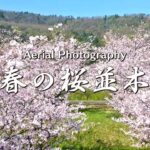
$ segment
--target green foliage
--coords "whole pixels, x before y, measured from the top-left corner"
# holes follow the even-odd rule
[[[0,29],[12,30],[11,29],[11,25],[8,25],[0,24]]]
[[[0,12],[0,19],[4,19],[5,17],[4,18],[4,13],[2,12]]]
[[[88,60],[86,60],[85,63],[86,66],[92,65],[92,64],[96,63],[96,61]]]
[[[80,42],[90,42],[89,36],[94,36],[90,33],[88,33],[84,32],[84,31],[79,33],[77,32],[72,31],[72,33],[76,39]]]
[[[92,90],[87,89],[85,93],[80,91],[77,91],[73,93],[70,93],[68,97],[68,100],[74,101],[75,100],[88,101],[95,100],[93,101],[98,101],[101,100],[99,101],[105,100],[106,97],[111,98],[111,96],[109,92],[107,91],[103,91],[94,93]]]
[[[105,43],[104,39],[99,39],[97,36],[92,42],[93,46],[100,47],[104,47],[106,43]]]
[[[103,38],[99,36],[99,37],[94,35],[94,34],[88,32],[82,31],[80,32],[74,31],[73,30],[71,35],[73,35],[75,39],[76,39],[80,42],[88,42],[92,43],[93,46],[98,47],[104,47],[105,46],[105,42]]]

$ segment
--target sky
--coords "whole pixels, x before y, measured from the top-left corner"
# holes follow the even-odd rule
[[[61,15],[65,16],[84,17],[101,16],[108,15],[112,15],[116,14],[120,15],[129,14],[136,14],[141,13],[150,14],[150,0],[0,0],[0,9],[2,10],[21,11],[26,11],[35,13],[39,13],[43,15]]]

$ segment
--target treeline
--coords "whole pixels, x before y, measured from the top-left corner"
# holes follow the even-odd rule
[[[3,28],[17,31],[22,38],[26,40],[26,38],[27,40],[29,35],[46,34],[48,34],[47,29],[55,24],[59,23],[63,23],[64,30],[63,30],[67,36],[73,36],[79,40],[80,41],[91,41],[91,39],[95,46],[101,46],[105,45],[105,42],[103,38],[105,33],[109,31],[119,34],[130,36],[134,35],[138,31],[136,30],[141,29],[145,31],[149,31],[150,29],[150,16],[145,14],[136,14],[120,16],[119,15],[105,16],[101,17],[81,18],[82,17],[75,18],[71,16],[66,16],[68,17],[54,15],[44,16],[43,15],[26,12],[22,12],[6,11],[0,10],[0,29]]]
[[[85,30],[97,32],[97,30],[101,30],[105,31],[109,29],[120,28],[125,26],[130,27],[130,26],[135,27],[136,27],[140,26],[142,22],[146,22],[150,19],[149,15],[142,14],[130,15],[126,15],[122,16],[116,15],[100,17],[84,18],[80,18],[82,17],[75,18],[71,16],[61,16],[53,15],[45,16],[43,15],[26,12],[22,12],[6,11],[0,10],[0,21],[11,22],[16,23],[27,24],[46,25],[53,25],[61,22],[61,23],[69,25],[67,27],[72,30],[73,29],[80,31]]]
[[[141,27],[145,30],[149,30],[150,28],[150,16],[148,15],[142,14],[138,14],[136,15],[127,15],[121,16],[117,15],[100,17],[86,18],[79,18],[75,20],[71,21],[67,24],[67,26],[66,30],[73,31],[78,32],[76,33],[82,34],[82,30],[83,31],[89,34],[90,33],[98,35],[102,35],[106,32],[111,30],[116,33],[125,34],[129,35],[134,33],[138,31],[136,30]]]
[[[149,15],[141,14],[135,14],[131,15],[127,15],[121,16],[117,15],[100,17],[86,18],[78,18],[74,20],[68,22],[65,29],[66,29],[66,32],[72,34],[80,41],[87,41],[92,40],[88,38],[95,35],[94,44],[94,45],[99,46],[103,46],[105,43],[103,38],[105,33],[109,31],[111,31],[119,35],[127,35],[128,37],[132,37],[133,35],[137,33],[137,31],[141,29],[145,31],[149,31],[150,29],[150,17]]]
[[[71,16],[66,16],[68,17],[53,15],[46,16],[38,14],[37,14],[26,12],[22,12],[6,11],[0,10],[0,21],[12,22],[17,23],[33,24],[48,25],[53,25],[60,22],[65,23],[69,20],[73,20],[74,18]]]

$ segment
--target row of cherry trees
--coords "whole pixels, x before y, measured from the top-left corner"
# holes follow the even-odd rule
[[[139,72],[143,72],[146,74],[138,78],[138,82],[145,82],[148,84],[150,80],[150,50],[149,52],[150,44],[150,37],[146,34],[137,34],[134,38],[130,39],[124,36],[123,37],[115,36],[109,33],[105,37],[107,44],[105,47],[94,47],[89,43],[79,43],[74,38],[66,39],[61,35],[57,36],[51,41],[47,40],[46,36],[29,37],[29,42],[21,43],[14,41],[4,45],[0,57],[0,79],[2,80],[10,67],[14,66],[18,69],[21,76],[23,76],[22,82],[29,86],[25,88],[20,88],[17,94],[13,93],[8,93],[4,88],[0,90],[0,133],[1,131],[0,144],[1,148],[6,149],[34,149],[44,146],[45,149],[49,147],[48,142],[55,137],[58,137],[62,135],[70,136],[75,130],[79,131],[86,118],[85,114],[80,112],[81,105],[75,106],[70,106],[66,100],[67,96],[60,94],[63,86],[63,82],[62,77],[66,74],[66,68],[76,72],[82,68],[86,69],[87,73],[82,76],[81,79],[86,79],[90,84],[84,88],[94,88],[97,84],[95,77],[101,75],[103,71],[109,67],[113,68],[114,77],[113,78],[117,80],[117,84],[114,83],[109,86],[116,86],[118,90],[117,92],[112,92],[112,99],[107,102],[122,114],[122,118],[117,119],[117,121],[121,121],[129,125],[131,129],[129,134],[141,140],[143,144],[150,142],[150,91],[149,87],[145,88],[140,88],[140,86],[137,82],[138,91],[135,95],[133,91],[136,81],[125,91],[123,88],[130,80],[128,76],[134,75],[134,68],[138,66]],[[44,60],[40,59],[38,60],[22,59],[22,57],[26,51],[30,50],[37,53],[43,51],[49,52],[53,50],[57,53],[59,50],[80,51],[85,52],[91,49],[96,53],[101,52],[105,53],[122,52],[126,52],[127,56],[123,63],[119,60],[103,61],[98,61],[90,66],[86,66],[85,60],[78,59],[76,60],[57,59],[53,60]],[[55,79],[54,85],[49,90],[41,91],[33,86],[33,77],[34,77],[42,73],[50,73]],[[51,33],[56,29],[49,29]],[[44,85],[48,83],[45,81]]]
[[[112,99],[107,102],[122,114],[122,118],[116,119],[116,121],[120,121],[128,124],[131,130],[129,132],[123,131],[127,134],[129,134],[135,137],[141,141],[141,144],[145,144],[149,145],[150,137],[150,88],[148,85],[150,85],[150,38],[148,34],[144,34],[139,32],[134,38],[130,39],[126,37],[121,37],[112,35],[108,35],[107,38],[108,42],[107,46],[99,50],[110,52],[118,51],[121,52],[126,52],[127,54],[125,61],[121,62],[118,60],[113,60],[109,62],[100,62],[93,65],[89,68],[91,73],[89,76],[96,73],[96,69],[97,70],[103,71],[103,69],[110,67],[114,68],[113,73],[114,71],[114,78],[116,78],[117,84],[111,84],[117,86],[118,91],[112,93]],[[130,86],[124,91],[124,87],[129,84]],[[142,88],[143,84],[147,85],[146,86]]]

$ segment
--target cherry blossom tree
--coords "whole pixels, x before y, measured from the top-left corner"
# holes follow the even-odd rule
[[[72,106],[63,98],[66,98],[60,95],[62,83],[61,79],[62,75],[64,75],[66,67],[74,70],[79,69],[82,67],[82,62],[70,60],[70,63],[66,60],[36,60],[24,59],[22,58],[27,51],[36,52],[56,50],[63,48],[61,44],[64,43],[65,48],[69,49],[74,47],[70,41],[65,42],[62,38],[52,42],[47,40],[45,36],[38,36],[34,37],[30,37],[29,42],[23,43],[19,43],[15,41],[11,41],[10,44],[6,43],[3,47],[2,55],[0,57],[0,77],[1,81],[0,100],[0,130],[1,134],[0,139],[0,149],[38,149],[42,148],[45,149],[49,149],[52,147],[48,143],[54,138],[64,135],[70,138],[74,131],[79,131],[86,118],[85,114],[78,111],[84,106],[80,105]],[[42,73],[48,74],[52,77],[54,77],[55,83],[52,87],[50,85],[48,89],[43,91],[39,90],[50,82],[46,79],[41,86],[35,86],[35,79]],[[12,79],[14,79],[16,84],[17,79],[20,86],[16,89],[11,91],[10,93],[8,92],[9,88],[12,89]],[[10,71],[10,68],[13,75],[9,74],[10,80],[11,82],[7,85],[8,79],[7,77],[5,81],[6,73]],[[17,72],[19,77],[16,76],[16,70]]]

